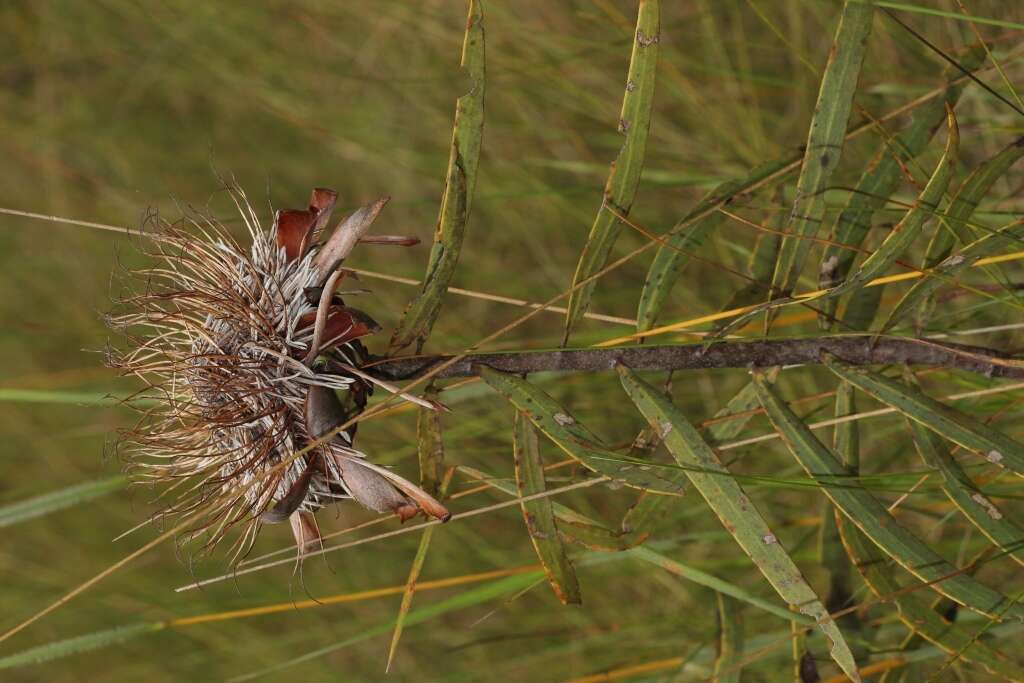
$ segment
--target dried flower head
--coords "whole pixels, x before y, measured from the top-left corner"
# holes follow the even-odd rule
[[[120,446],[141,478],[167,486],[160,496],[171,499],[162,512],[195,516],[186,540],[205,534],[205,549],[213,548],[232,528],[241,528],[234,554],[236,559],[250,547],[262,523],[290,521],[300,553],[320,542],[313,512],[340,499],[351,498],[373,511],[396,513],[403,521],[420,512],[447,520],[448,510],[414,484],[369,461],[353,444],[357,425],[346,425],[365,408],[373,377],[360,369],[368,357],[360,338],[381,329],[368,315],[347,306],[336,288],[347,272],[339,266],[358,242],[409,243],[401,238],[364,236],[388,198],[366,205],[344,219],[324,242],[320,239],[338,196],[331,190],[315,189],[307,209],[278,211],[269,230],[264,230],[240,189],[231,193],[253,243],[244,249],[218,221],[200,214],[190,214],[179,224],[158,223],[144,249],[157,265],[128,274],[129,286],[108,321],[127,338],[127,350],[110,354],[110,365],[141,379],[145,387],[135,398],[148,398],[137,425],[121,434]]]

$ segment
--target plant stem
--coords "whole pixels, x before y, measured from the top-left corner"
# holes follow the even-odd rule
[[[543,371],[588,372],[611,370],[619,363],[639,370],[675,370],[759,367],[801,364],[820,364],[822,352],[828,352],[851,364],[864,365],[904,363],[955,369],[978,373],[991,377],[1024,378],[1024,361],[993,349],[903,337],[884,337],[837,335],[803,339],[784,339],[753,341],[721,341],[713,343],[529,351],[506,353],[470,353],[440,372],[436,378],[476,376],[478,366],[484,365],[502,371],[519,374]],[[363,369],[378,377],[395,381],[416,379],[453,356],[447,355],[424,355],[390,358],[375,357]]]

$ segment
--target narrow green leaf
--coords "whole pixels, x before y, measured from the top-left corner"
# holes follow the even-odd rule
[[[86,502],[124,488],[129,483],[129,477],[122,475],[109,478],[82,483],[13,503],[0,507],[0,528],[45,515]]]
[[[620,455],[606,448],[594,434],[581,424],[564,408],[545,392],[521,378],[482,366],[479,371],[480,376],[496,391],[507,399],[528,417],[533,424],[568,455],[576,459],[588,469],[638,489],[670,495],[682,495],[684,489],[682,485],[662,476],[646,466],[623,462]]]
[[[432,248],[420,293],[408,306],[390,340],[389,351],[394,352],[415,342],[418,350],[422,348],[438,315],[458,261],[476,182],[484,119],[485,67],[485,47],[483,18],[480,0],[470,0],[462,53],[461,63],[472,83],[471,90],[457,100],[451,149],[446,176],[446,184]]]
[[[953,113],[948,111],[949,132],[945,152],[924,189],[900,222],[889,234],[880,246],[852,273],[841,283],[827,290],[793,297],[776,298],[736,318],[720,330],[719,335],[741,326],[761,313],[796,303],[834,299],[849,292],[861,289],[869,282],[888,270],[920,233],[926,221],[933,215],[952,177],[959,151],[959,133]]]
[[[687,475],[726,528],[780,596],[802,613],[814,619],[832,644],[831,655],[840,668],[850,677],[858,680],[857,667],[849,647],[828,611],[769,527],[753,503],[697,431],[671,403],[625,366],[619,366],[618,370],[624,388],[649,423],[660,428],[665,444],[680,466],[686,467]]]
[[[916,239],[927,220],[933,216],[952,178],[959,156],[959,131],[953,112],[948,110],[948,136],[944,153],[924,189],[899,223],[861,265],[840,284],[831,290],[829,296],[834,297],[847,292],[862,288],[866,283],[886,272]]]
[[[1021,228],[1019,223],[1008,225],[999,231],[977,239],[977,232],[968,224],[976,208],[995,182],[1007,172],[1012,165],[1024,155],[1024,137],[1009,145],[976,169],[958,189],[932,237],[922,266],[930,271],[907,292],[890,315],[882,330],[890,329],[913,312],[919,329],[923,328],[933,309],[932,296],[935,291],[977,260],[1007,247],[1011,241],[1019,245]],[[966,246],[956,255],[950,257],[955,237]]]
[[[924,268],[932,268],[948,257],[954,245],[954,236],[965,246],[978,238],[978,234],[968,223],[977,207],[998,179],[1004,176],[1009,169],[1024,155],[1024,138],[1019,138],[974,170],[961,186],[951,201],[948,209],[943,217],[944,226],[940,224],[929,244],[923,264]]]
[[[533,545],[554,593],[563,604],[581,604],[581,598],[578,580],[561,539],[550,499],[541,498],[521,503],[525,524]],[[518,410],[515,414],[513,434],[513,450],[517,490],[520,498],[546,492],[546,482],[534,425]]]
[[[658,249],[648,272],[642,289],[637,312],[637,332],[653,329],[673,287],[691,260],[691,255],[700,249],[708,237],[721,222],[721,215],[716,213],[698,221],[687,230],[669,235]]]
[[[839,510],[888,555],[913,574],[944,595],[985,615],[997,618],[1008,617],[1024,621],[1024,607],[992,588],[961,572],[897,522],[882,503],[869,493],[828,448],[824,446],[765,381],[760,374],[754,374],[759,396],[770,419],[792,453],[807,473],[817,481]]]
[[[908,417],[907,422],[912,432],[916,450],[926,465],[938,471],[943,479],[943,490],[954,504],[977,529],[1020,564],[1024,564],[1024,530],[1011,521],[974,483],[953,456],[940,436]],[[914,382],[911,374],[907,373],[908,384]]]
[[[164,622],[147,622],[127,625],[49,643],[0,658],[0,670],[41,663],[121,643],[138,636],[162,630],[167,626]]]
[[[739,606],[736,600],[721,593],[716,593],[716,597],[718,616],[718,624],[717,655],[715,660],[713,680],[719,683],[739,683],[741,679],[743,663],[744,639],[743,622]]]
[[[907,627],[947,653],[981,665],[991,673],[1015,681],[1020,680],[1021,669],[1019,665],[1002,652],[993,648],[967,628],[945,620],[932,608],[927,599],[915,592],[908,593],[900,584],[895,581],[886,561],[868,541],[866,537],[849,520],[843,519],[841,525],[841,530],[851,561],[858,569],[873,593],[883,600],[890,600],[896,605],[900,619]]]
[[[622,228],[620,221],[611,210],[626,216],[632,207],[643,167],[654,96],[660,35],[660,0],[644,0],[639,6],[630,62],[618,129],[624,136],[624,141],[610,170],[602,201],[578,263],[573,280],[573,286],[588,279],[602,269]],[[595,282],[589,281],[570,295],[565,331],[565,342],[588,308]]]
[[[706,438],[709,444],[713,445],[733,439],[741,432],[753,415],[752,410],[760,406],[753,385],[749,382],[721,409],[715,414],[714,418],[736,417],[712,423],[706,431]],[[663,517],[670,499],[664,496],[643,493],[623,517],[622,528],[625,533],[635,533],[647,537],[653,532]],[[683,485],[689,481],[684,471],[680,470],[670,475],[673,479]]]
[[[874,11],[873,3],[848,1],[844,5],[826,68],[821,81],[818,97],[808,135],[805,153],[788,230],[793,235],[783,239],[772,281],[772,291],[786,297],[793,289],[801,273],[811,242],[808,238],[817,234],[825,212],[824,192],[834,171],[838,166],[857,83],[871,30]]]
[[[979,420],[944,404],[898,382],[860,367],[852,366],[831,355],[825,355],[825,363],[836,375],[914,420],[963,447],[981,454],[985,459],[1020,475],[1024,475],[1024,446]]]
[[[830,244],[825,247],[819,271],[819,284],[822,289],[828,289],[843,281],[853,266],[857,253],[869,233],[874,213],[884,206],[903,178],[902,167],[912,161],[923,151],[934,132],[947,117],[946,106],[953,106],[959,99],[964,87],[961,70],[949,66],[944,75],[946,89],[943,95],[930,101],[915,112],[910,123],[892,140],[885,140],[858,182],[845,207],[832,227]],[[979,44],[960,57],[961,66],[970,71],[976,70],[984,60],[985,52]],[[838,301],[832,298],[822,303],[822,324],[825,329],[831,328]]]

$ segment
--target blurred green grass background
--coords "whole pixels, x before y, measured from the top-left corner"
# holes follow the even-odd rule
[[[0,9],[0,150],[0,206],[134,228],[149,206],[172,218],[185,204],[233,219],[216,174],[234,178],[268,221],[273,207],[301,206],[312,186],[336,187],[346,208],[383,194],[393,195],[378,230],[431,238],[448,152],[454,102],[467,85],[457,66],[466,6],[454,1],[200,3],[198,1],[5,2]],[[636,4],[617,0],[491,0],[484,4],[488,81],[480,177],[455,286],[542,302],[568,286],[620,138],[615,132]],[[795,151],[803,142],[818,88],[814,68],[823,68],[840,4],[823,0],[665,2],[656,101],[643,182],[631,215],[642,224],[663,232],[707,189],[760,163]],[[584,606],[562,608],[543,584],[516,598],[445,615],[405,634],[389,681],[559,680],[692,651],[715,637],[714,595],[633,560],[581,569]],[[0,387],[122,395],[134,388],[102,366],[113,267],[138,262],[131,241],[113,232],[0,215]],[[172,588],[224,569],[221,555],[191,567],[186,550],[163,545],[2,646],[5,652],[131,622],[177,617],[402,584],[419,537],[408,534],[305,563],[303,582],[284,567],[178,595]],[[40,667],[3,672],[3,680],[217,681],[277,663],[393,619],[399,597],[164,632]],[[136,547],[152,530],[110,542],[152,511],[148,491],[123,491],[0,531],[0,625],[8,628]],[[75,403],[0,402],[0,505],[121,471],[108,443],[133,416],[121,408]],[[536,562],[517,509],[511,508],[447,526],[435,533],[424,580]],[[944,65],[898,27],[878,17],[856,102],[877,116],[937,85]],[[445,418],[447,459],[506,477],[511,473],[511,413],[504,401],[476,388]],[[687,498],[673,527],[658,538],[680,558],[767,597],[771,593],[697,498]],[[612,443],[629,440],[641,422],[609,375],[542,380]],[[968,167],[992,154],[1022,129],[1018,117],[974,88],[968,90],[958,111]],[[502,304],[451,296],[426,348],[453,352],[511,321],[520,311]],[[383,636],[278,674],[310,681],[381,680],[387,649]],[[675,289],[666,320],[716,311],[742,283],[710,264],[695,263]],[[361,448],[410,477],[415,474],[415,418],[409,413],[367,423],[360,431]],[[813,581],[811,509],[799,493],[754,490]],[[745,379],[743,372],[708,371],[677,378],[677,400],[695,417],[710,416]],[[626,265],[601,280],[592,310],[632,318],[648,260]],[[354,267],[419,279],[428,253],[425,246],[410,250],[359,249]],[[742,271],[756,235],[740,224],[726,225],[701,253],[711,260]],[[545,313],[519,327],[490,348],[551,347],[561,339],[562,317]],[[359,304],[389,329],[414,291],[406,285],[366,280],[373,293]],[[914,27],[952,52],[975,40],[966,22],[908,12]],[[616,520],[633,497],[600,488],[560,499],[599,519]],[[751,472],[791,476],[797,469],[779,449],[761,448],[747,464]],[[845,151],[839,184],[851,185],[878,142],[863,138]],[[1024,6],[995,0],[972,0],[967,6],[975,15],[1024,23]],[[630,331],[627,327],[588,321],[575,341],[583,343]],[[750,633],[786,630],[784,621],[747,609]],[[320,517],[329,531],[365,517],[345,505]],[[266,529],[256,550],[277,549],[291,539],[286,527]],[[1012,43],[1021,34],[1001,26],[979,26],[985,38]],[[1022,178],[1018,172],[998,187],[1011,209]],[[773,680],[778,660],[755,666],[752,680]],[[808,395],[817,391],[814,372],[791,384]],[[484,493],[456,509],[506,499]],[[919,5],[956,12],[956,3],[937,0]],[[876,440],[900,425],[892,419],[871,435]],[[626,233],[617,254],[644,238]],[[970,313],[972,324],[988,320],[983,309]],[[440,599],[423,592],[416,606]]]

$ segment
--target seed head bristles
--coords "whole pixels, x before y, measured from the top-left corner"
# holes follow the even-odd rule
[[[134,427],[121,432],[120,447],[140,481],[166,485],[177,493],[160,515],[204,514],[182,534],[183,543],[203,538],[202,549],[209,551],[235,527],[242,527],[231,553],[233,563],[249,550],[262,524],[290,521],[300,553],[318,545],[313,514],[323,506],[348,497],[375,511],[394,511],[403,521],[421,511],[443,519],[449,515],[442,505],[403,478],[370,463],[353,445],[355,425],[282,467],[291,454],[362,412],[374,386],[360,369],[368,355],[359,339],[381,329],[368,315],[347,307],[336,290],[344,271],[337,270],[387,202],[381,199],[347,216],[322,245],[316,244],[337,199],[333,190],[316,189],[306,210],[278,211],[269,229],[264,230],[241,190],[231,192],[252,243],[244,249],[219,222],[196,211],[174,225],[155,216],[144,253],[154,261],[153,267],[126,273],[126,291],[107,320],[126,340],[122,351],[111,351],[108,364],[143,381],[144,388],[127,401],[141,413]]]

